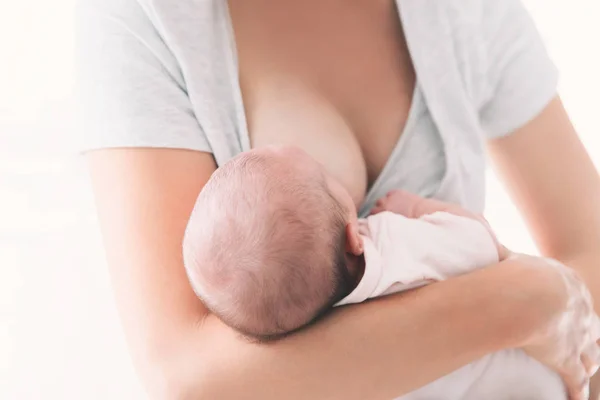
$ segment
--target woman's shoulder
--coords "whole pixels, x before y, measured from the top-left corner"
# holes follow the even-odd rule
[[[211,35],[204,35],[200,29],[211,29],[198,21],[206,21],[217,26],[207,14],[211,9],[205,5],[214,2],[184,0],[173,2],[165,0],[78,0],[75,19],[76,31],[75,61],[77,73],[78,124],[83,136],[82,150],[112,147],[164,147],[211,151],[207,138],[196,117],[197,112],[190,100],[188,78],[185,74],[182,53],[185,46],[197,48],[203,45],[196,40],[203,37],[209,42]],[[196,64],[202,66],[211,55],[201,52]],[[190,29],[195,22],[199,28]]]
[[[437,52],[448,57],[442,65],[454,64],[462,80],[468,98],[479,114],[480,121],[489,138],[508,134],[532,119],[556,95],[558,72],[547,50],[534,20],[522,0],[436,0],[427,2],[415,2],[415,13],[440,26],[426,30],[426,35],[437,32],[438,37],[425,39],[430,43],[436,40],[444,43],[446,50]]]
[[[487,21],[502,20],[508,16],[515,15],[521,15],[527,12],[523,0],[438,0],[434,2],[422,2],[420,6],[428,8],[442,8],[446,14],[456,21],[461,22],[475,23]]]
[[[112,41],[122,43],[123,57],[138,58],[138,52],[134,51],[136,47],[148,49],[163,65],[170,74],[178,78],[178,68],[164,39],[159,16],[154,9],[152,0],[79,0],[76,11],[77,38],[79,42],[89,46],[93,43],[103,42],[108,43]],[[135,41],[139,46],[132,45]]]
[[[416,2],[413,7],[419,8],[421,15],[430,15],[429,20],[442,24],[447,33],[453,35],[456,40],[480,41],[484,43],[490,43],[509,32],[530,29],[533,24],[531,18],[523,0],[437,0],[426,2]]]
[[[510,45],[516,39],[537,39],[537,32],[535,24],[522,0],[433,0],[435,1],[407,3],[402,7],[406,18],[405,25],[417,27],[420,32],[419,36],[430,36],[443,35],[451,40],[455,52],[462,53],[471,61],[480,61],[484,58],[493,59],[505,50],[502,46]]]
[[[107,18],[117,22],[134,33],[141,35],[140,39],[153,36],[161,37],[163,41],[168,42],[189,31],[190,26],[194,23],[194,31],[204,31],[218,27],[222,23],[222,19],[226,5],[219,1],[204,1],[182,0],[175,2],[168,0],[78,0],[77,6],[78,16],[92,12],[99,18]]]

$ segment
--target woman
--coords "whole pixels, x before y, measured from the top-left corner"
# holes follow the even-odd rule
[[[562,374],[573,398],[581,395],[584,378],[580,347],[557,359],[558,346],[549,345],[548,333],[564,340],[568,333],[553,331],[551,321],[561,315],[568,298],[560,277],[540,259],[521,257],[480,271],[405,294],[337,310],[311,328],[270,346],[258,346],[241,341],[202,306],[189,287],[181,261],[181,238],[194,201],[215,168],[239,152],[272,143],[296,144],[308,151],[348,188],[364,216],[382,194],[396,187],[459,204],[479,213],[484,207],[484,153],[486,145],[543,253],[579,271],[596,299],[600,299],[600,273],[595,265],[600,252],[600,182],[556,94],[557,74],[526,11],[517,0],[387,1],[295,0],[181,0],[85,0],[79,15],[82,95],[92,176],[115,292],[134,360],[150,393],[157,398],[342,399],[387,399],[402,395],[484,355],[508,347],[523,347]],[[587,327],[583,318],[573,322],[572,347],[584,339],[573,332]],[[570,294],[582,304],[583,293]]]

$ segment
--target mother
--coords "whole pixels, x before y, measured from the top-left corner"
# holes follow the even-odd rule
[[[92,176],[115,292],[133,357],[149,391],[158,398],[343,399],[388,399],[414,389],[488,353],[505,348],[523,346],[564,307],[548,269],[531,268],[531,259],[518,259],[403,295],[341,309],[307,330],[270,346],[251,345],[239,339],[200,305],[187,282],[181,259],[181,237],[196,197],[216,167],[243,150],[273,143],[298,144],[325,165],[352,193],[364,216],[377,198],[395,187],[457,203],[479,213],[484,207],[484,154],[486,145],[543,253],[577,269],[599,299],[600,181],[556,94],[557,74],[530,19],[519,0],[432,0],[428,1],[266,0],[85,0],[79,13],[79,47],[81,87]],[[561,371],[575,389],[574,373],[566,367]]]

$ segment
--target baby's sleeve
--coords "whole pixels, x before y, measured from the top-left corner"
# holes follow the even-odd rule
[[[435,227],[428,232],[431,246],[428,252],[424,252],[427,266],[441,277],[447,278],[460,275],[495,264],[499,261],[498,249],[495,238],[487,226],[479,220],[443,212],[438,212],[423,216],[419,219]]]
[[[534,22],[520,0],[483,0],[481,26],[483,46],[486,57],[485,85],[487,92],[486,100],[480,110],[480,121],[488,137],[493,138],[504,136],[521,127],[536,117],[557,94],[558,72],[548,53]]]
[[[182,73],[175,58],[138,2],[134,0],[82,0],[78,6],[76,13],[76,63],[77,83],[76,88],[77,128],[81,135],[80,147],[84,150],[115,147],[155,147],[188,149],[211,152],[210,145],[195,115],[187,94]]]

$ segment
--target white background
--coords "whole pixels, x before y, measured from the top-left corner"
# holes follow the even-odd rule
[[[75,153],[77,139],[70,120],[72,80],[72,17],[74,0],[3,0],[0,4],[0,399],[139,399],[144,398],[129,361],[112,298],[84,164]],[[526,0],[554,58],[562,73],[560,91],[582,139],[598,166],[600,161],[600,23],[600,6],[596,0]],[[516,213],[494,178],[490,175],[488,218],[506,244],[518,250],[531,252],[535,251]]]

